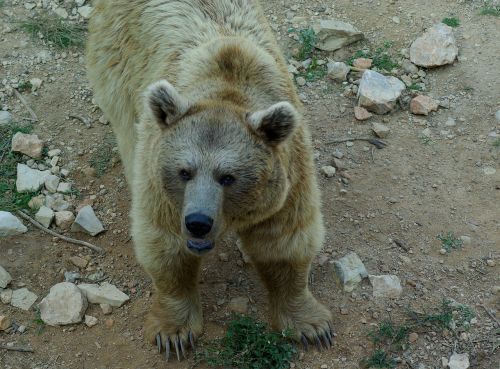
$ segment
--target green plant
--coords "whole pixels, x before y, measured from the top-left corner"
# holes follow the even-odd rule
[[[113,148],[116,144],[115,136],[111,133],[107,133],[104,138],[101,146],[96,150],[92,154],[89,162],[90,166],[96,170],[96,176],[101,177],[106,171],[113,156]]]
[[[288,340],[288,334],[272,332],[268,331],[265,324],[261,323],[250,317],[240,316],[236,316],[229,324],[228,329],[223,338],[211,342],[204,351],[196,355],[197,362],[205,362],[212,367],[247,369],[269,368],[278,369],[282,369],[289,368],[291,362],[296,352],[295,348]]]
[[[451,27],[458,27],[460,24],[460,20],[456,17],[447,17],[443,19],[442,22],[443,23]]]
[[[315,32],[311,27],[306,29],[302,29],[298,31],[299,41],[301,46],[298,53],[298,58],[302,60],[306,59],[312,56],[317,41],[317,37]]]
[[[442,245],[443,249],[444,249],[448,252],[449,252],[454,249],[460,249],[463,245],[463,240],[459,239],[454,236],[453,232],[448,232],[446,235],[440,234],[436,237],[441,241]]]
[[[363,363],[365,368],[374,368],[381,369],[388,368],[390,369],[396,367],[396,361],[387,354],[384,350],[380,349],[376,349],[367,359],[365,359]]]
[[[26,81],[24,82],[23,82],[18,85],[18,89],[20,92],[29,91],[32,89],[32,85],[30,81]]]
[[[42,320],[40,311],[37,307],[35,313],[35,317],[32,322],[35,326],[35,331],[37,334],[38,335],[42,334],[46,326],[45,327],[45,322]]]
[[[447,328],[454,330],[458,328],[464,329],[468,329],[470,322],[475,316],[474,312],[469,306],[457,303],[449,299],[445,299],[442,303],[441,308],[437,313],[419,313],[412,311],[409,312],[414,326],[418,327],[429,326],[442,329]]]
[[[58,48],[67,48],[72,46],[83,47],[85,29],[83,26],[65,21],[59,17],[46,14],[40,14],[29,20],[20,23],[20,28],[31,34],[32,38],[38,38],[40,33],[46,41],[51,42]]]
[[[372,65],[377,68],[381,70],[390,71],[397,67],[398,63],[392,58],[390,51],[394,43],[390,41],[385,41],[382,47],[377,48],[373,53],[369,50],[359,50],[353,55],[346,60],[346,64],[353,66],[353,61],[358,58],[365,58],[372,59]]]
[[[500,15],[500,5],[492,5],[490,1],[485,1],[485,4],[481,9],[480,15],[490,15],[499,17]]]
[[[497,148],[500,148],[500,138],[498,138],[493,142],[493,146]]]
[[[9,211],[13,211],[21,209],[26,209],[28,204],[32,197],[38,195],[38,193],[17,193],[15,183],[17,171],[17,163],[21,161],[22,157],[20,154],[11,152],[10,148],[12,136],[17,132],[30,133],[32,129],[32,125],[23,126],[13,124],[5,126],[0,126],[0,210]]]
[[[308,81],[315,81],[322,78],[326,75],[327,71],[326,66],[324,65],[319,65],[316,58],[313,57],[311,63],[305,71],[299,74],[299,76],[301,76],[307,80]]]
[[[409,90],[418,91],[422,91],[422,87],[421,85],[414,82],[409,86],[408,87]]]

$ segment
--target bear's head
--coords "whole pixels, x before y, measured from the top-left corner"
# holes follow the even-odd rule
[[[209,100],[191,101],[180,95],[169,82],[162,80],[151,85],[146,92],[146,106],[147,118],[151,124],[159,127],[156,152],[158,157],[156,170],[168,199],[179,211],[181,236],[186,239],[186,245],[191,252],[199,255],[211,250],[218,239],[229,229],[241,229],[260,222],[283,206],[289,189],[288,171],[283,152],[288,149],[284,143],[290,139],[299,123],[299,114],[289,102],[279,102],[261,110],[250,112],[236,105]]]

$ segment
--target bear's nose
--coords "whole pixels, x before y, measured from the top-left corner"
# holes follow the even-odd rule
[[[212,227],[213,223],[213,219],[203,214],[199,213],[194,213],[186,216],[185,219],[185,223],[186,227],[193,236],[197,238],[202,238],[209,233]]]

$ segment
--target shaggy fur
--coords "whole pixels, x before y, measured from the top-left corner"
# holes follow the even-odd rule
[[[300,114],[301,106],[279,50],[258,3],[251,0],[97,0],[89,26],[90,33],[87,52],[89,77],[98,103],[112,124],[132,194],[132,228],[137,258],[153,280],[156,289],[155,301],[146,321],[146,336],[152,343],[159,332],[163,341],[179,339],[187,343],[189,331],[198,336],[202,331],[202,313],[198,289],[198,277],[201,258],[187,250],[183,217],[193,209],[207,208],[214,220],[214,227],[209,236],[215,243],[230,231],[236,232],[245,251],[251,258],[269,292],[272,323],[276,329],[290,328],[299,340],[303,335],[312,341],[330,330],[331,312],[313,298],[307,285],[311,261],[321,246],[324,234],[309,131]],[[233,185],[225,187],[219,184],[220,178],[229,173],[237,179]],[[180,170],[190,174],[189,179],[179,177]]]

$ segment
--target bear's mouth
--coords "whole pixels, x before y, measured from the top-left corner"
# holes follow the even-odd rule
[[[214,242],[209,240],[189,239],[191,240],[187,240],[187,246],[190,251],[198,255],[200,255],[204,254],[208,252],[214,248]]]

